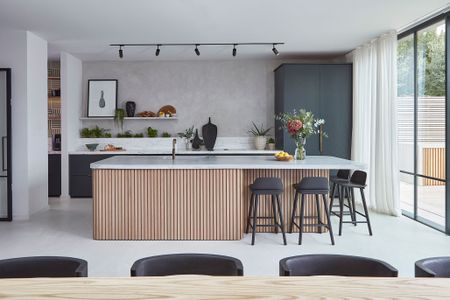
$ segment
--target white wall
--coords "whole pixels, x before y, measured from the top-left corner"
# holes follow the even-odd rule
[[[47,126],[48,114],[47,107],[48,103],[47,88],[47,59],[48,55],[47,50],[47,42],[41,38],[30,32],[27,32],[27,99],[27,111],[28,163],[28,180],[29,192],[30,214],[48,208],[48,133]]]
[[[131,100],[137,102],[137,112],[145,110],[158,111],[161,106],[171,104],[177,108],[178,121],[155,121],[151,122],[135,121],[129,121],[125,123],[124,129],[142,133],[148,126],[159,128],[159,132],[167,131],[173,135],[193,125],[198,128],[207,123],[209,115],[218,127],[218,137],[246,137],[253,121],[258,124],[264,123],[265,127],[272,127],[274,122],[274,75],[273,70],[283,61],[251,60],[221,61],[147,61],[135,62],[119,61],[83,62],[83,115],[86,115],[87,91],[88,79],[118,79],[118,101],[120,107],[124,107],[126,101]],[[115,129],[112,121],[83,121],[84,126],[94,127],[97,123],[100,127]]]
[[[68,151],[72,150],[78,147],[79,132],[80,124],[79,118],[82,114],[81,109],[82,105],[81,101],[82,97],[82,62],[77,58],[67,53],[61,53],[60,59],[61,65],[61,111],[62,149],[61,147],[62,153],[61,157],[62,161],[62,197],[69,197],[68,184]]]
[[[47,66],[47,42],[27,31],[11,30],[0,30],[0,67],[11,68],[12,72],[12,171],[13,217],[16,220],[29,218],[29,214],[45,207],[47,203],[47,120],[47,92],[46,88]],[[40,139],[43,131],[45,137]]]

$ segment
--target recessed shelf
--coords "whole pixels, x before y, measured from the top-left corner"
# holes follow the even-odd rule
[[[151,121],[154,120],[176,120],[179,118],[175,117],[125,117],[124,120],[140,120],[138,121],[145,120]],[[88,120],[89,121],[108,120],[114,120],[114,118],[112,117],[81,117],[80,120],[84,121]]]

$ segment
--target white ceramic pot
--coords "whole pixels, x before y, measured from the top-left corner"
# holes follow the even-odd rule
[[[266,146],[267,138],[264,136],[256,136],[254,140],[256,150],[264,150]]]
[[[275,150],[275,143],[268,143],[267,146],[268,150]]]

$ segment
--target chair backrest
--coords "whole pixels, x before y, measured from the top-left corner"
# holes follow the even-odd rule
[[[280,261],[280,276],[315,276],[319,275],[340,276],[355,276],[378,277],[398,277],[398,271],[390,265],[382,261],[364,257],[341,255],[335,255],[319,254],[317,255],[302,255],[285,258]]]
[[[366,185],[367,173],[363,171],[359,170],[355,170],[357,171],[354,171],[350,179],[350,182],[359,185]]]
[[[49,256],[37,256],[33,257],[25,257],[0,260],[0,278],[22,278],[45,277],[87,277],[88,274],[87,261],[81,259],[69,257]]]
[[[169,255],[154,256],[140,259],[134,263],[131,269],[131,276],[157,276],[178,275],[187,274],[204,275],[227,276],[243,276],[243,267],[241,261],[235,258],[226,256],[206,254],[173,254]]]
[[[337,171],[336,177],[342,179],[349,179],[350,175],[350,170],[341,169]]]
[[[415,263],[415,277],[439,277],[450,278],[450,257],[431,257],[433,258],[428,258],[420,260]]]

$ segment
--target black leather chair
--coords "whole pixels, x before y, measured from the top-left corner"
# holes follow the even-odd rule
[[[450,257],[431,257],[433,258],[428,258],[420,260],[415,263],[415,277],[437,277],[450,278]]]
[[[243,267],[241,261],[235,258],[221,255],[203,254],[171,254],[169,255],[163,255],[144,258],[136,261],[131,268],[131,276],[157,276],[180,275],[186,274],[203,275],[228,276],[243,276]]]
[[[319,275],[338,276],[388,277],[398,277],[398,270],[383,261],[364,257],[341,255],[317,254],[319,255],[304,255],[289,257],[280,260],[279,267],[280,276],[315,276]]]
[[[81,259],[69,257],[49,256],[36,256],[34,257],[25,257],[0,260],[0,278],[22,278],[45,277],[88,277],[88,266],[87,261]]]

